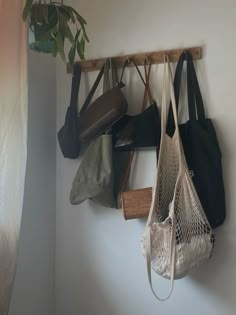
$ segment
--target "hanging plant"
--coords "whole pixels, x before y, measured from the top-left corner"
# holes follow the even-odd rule
[[[29,33],[30,31],[29,42],[30,48],[34,50],[46,53],[51,53],[55,58],[59,52],[59,54],[64,62],[66,62],[65,49],[65,40],[68,39],[70,46],[68,57],[69,62],[73,64],[78,53],[80,59],[84,59],[85,43],[89,41],[85,28],[87,23],[83,17],[73,8],[64,4],[62,0],[61,3],[52,1],[52,0],[47,4],[46,0],[34,2],[33,0],[26,0],[26,2],[23,13],[23,18],[25,22],[28,18],[29,24]]]

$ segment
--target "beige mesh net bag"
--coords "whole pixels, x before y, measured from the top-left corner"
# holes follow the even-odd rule
[[[172,76],[168,56],[165,55],[163,89],[161,115],[161,140],[156,180],[153,190],[152,202],[142,241],[143,250],[147,260],[147,268],[150,285],[153,292],[157,299],[162,300],[168,299],[173,291],[174,279],[179,279],[186,275],[194,268],[210,257],[212,252],[214,241],[214,235],[204,212],[193,184],[186,162],[179,134],[175,99]],[[171,279],[171,289],[167,297],[161,298],[156,294],[152,286],[151,268],[164,278]],[[172,107],[174,115],[175,127],[175,132],[172,138],[168,136],[166,132],[167,112],[167,100],[166,93],[167,85],[170,93]]]

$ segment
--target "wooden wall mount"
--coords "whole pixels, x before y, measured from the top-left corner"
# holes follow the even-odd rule
[[[194,61],[202,58],[202,47],[191,47],[189,48],[173,49],[160,51],[143,53],[131,54],[123,56],[111,57],[114,62],[118,68],[122,67],[125,61],[131,59],[135,61],[137,65],[144,65],[145,59],[150,61],[154,64],[159,64],[163,63],[165,53],[169,54],[170,62],[177,62],[181,53],[185,50],[189,50],[192,55]],[[106,59],[107,58],[99,58],[101,59],[87,60],[79,61],[82,71],[86,72],[100,70]],[[70,73],[72,72],[72,67],[69,63],[67,66],[67,72]],[[133,66],[133,62],[129,62],[128,66]]]

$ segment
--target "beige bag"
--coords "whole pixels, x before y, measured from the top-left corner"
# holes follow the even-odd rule
[[[165,61],[164,70],[164,78],[162,102],[161,115],[161,142],[157,170],[156,181],[153,190],[152,202],[149,215],[145,229],[142,244],[147,261],[147,268],[150,285],[156,298],[160,300],[165,300],[169,298],[173,290],[174,280],[185,276],[194,268],[198,266],[210,257],[212,252],[214,241],[214,235],[202,207],[192,181],[185,158],[179,133],[175,99],[172,77],[169,61],[168,59],[168,67]],[[152,286],[151,268],[164,278],[171,279],[171,289],[167,297],[161,298],[156,294]],[[175,133],[171,139],[166,132],[166,114],[167,110],[166,89],[166,71],[168,71],[168,88],[170,93],[175,125]]]

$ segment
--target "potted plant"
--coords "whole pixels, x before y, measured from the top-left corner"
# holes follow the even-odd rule
[[[42,1],[33,2],[33,0],[26,0],[26,2],[23,13],[23,18],[25,22],[28,18],[29,24],[29,33],[30,31],[29,42],[30,48],[34,50],[46,53],[50,53],[55,57],[59,52],[59,54],[65,63],[66,59],[64,47],[66,39],[70,42],[70,47],[68,55],[68,59],[71,64],[73,64],[77,53],[81,59],[84,59],[85,43],[89,41],[85,28],[87,23],[83,17],[73,8],[64,4],[63,1],[57,2],[51,0],[48,4],[46,0]]]

